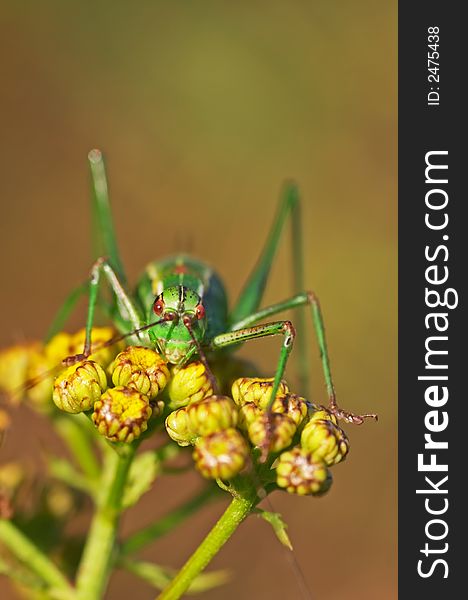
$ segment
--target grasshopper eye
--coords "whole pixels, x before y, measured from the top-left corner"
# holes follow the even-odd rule
[[[205,317],[205,309],[203,305],[202,304],[198,304],[195,309],[195,315],[197,319],[201,319]]]
[[[162,299],[160,298],[155,300],[153,307],[153,310],[156,315],[160,316],[163,314],[164,310],[164,303]]]

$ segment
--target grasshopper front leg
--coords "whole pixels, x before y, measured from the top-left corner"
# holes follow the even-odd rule
[[[129,295],[125,290],[114,270],[106,258],[102,257],[96,261],[92,267],[89,283],[89,297],[88,310],[86,324],[86,332],[83,353],[68,357],[63,362],[67,367],[90,356],[92,340],[91,340],[94,321],[95,310],[98,298],[99,287],[101,280],[101,274],[104,274],[116,298],[119,312],[122,320],[129,324],[129,329],[136,330],[141,329],[143,325],[143,321],[137,308]],[[137,340],[143,343],[150,344],[147,332],[136,332]]]

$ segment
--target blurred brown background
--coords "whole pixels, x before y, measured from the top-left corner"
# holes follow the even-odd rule
[[[295,551],[314,598],[326,600],[396,598],[396,3],[367,1],[211,2],[46,2],[2,2],[0,38],[1,199],[0,240],[2,293],[0,344],[41,336],[68,290],[86,277],[90,266],[87,151],[97,146],[106,153],[116,225],[125,263],[133,280],[149,260],[186,247],[218,268],[233,300],[260,250],[273,215],[281,183],[287,177],[296,178],[302,190],[306,283],[321,296],[338,394],[342,404],[353,411],[378,411],[381,421],[347,429],[353,446],[348,461],[334,469],[335,481],[330,494],[321,500],[276,494],[272,502],[287,520]],[[301,598],[293,572],[267,524],[252,518],[245,523],[213,563],[213,567],[231,567],[236,577],[227,587],[205,594],[205,598]],[[181,565],[224,507],[220,501],[147,550],[144,557],[169,565]],[[196,476],[161,480],[124,522],[125,531],[135,530],[183,499],[201,483]],[[31,463],[38,449],[52,443],[53,432],[41,418],[20,412],[3,452],[2,461],[23,455]],[[290,294],[290,254],[286,237],[268,287],[265,303],[280,300]],[[152,598],[150,588],[120,573],[113,580],[107,598],[114,600]],[[269,371],[276,360],[280,340],[272,339],[250,343],[241,351]],[[317,350],[313,346],[314,401],[325,400]],[[1,599],[17,598],[4,579],[0,583]],[[71,325],[83,324],[83,309]],[[294,383],[295,371],[291,363],[288,379]]]

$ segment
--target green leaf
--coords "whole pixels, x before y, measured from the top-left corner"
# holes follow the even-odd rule
[[[230,580],[231,576],[230,572],[226,570],[220,570],[200,574],[193,580],[187,591],[188,594],[202,592],[224,584]]]
[[[144,580],[157,589],[161,590],[167,586],[173,578],[176,572],[174,569],[143,561],[127,559],[123,559],[118,565]],[[202,592],[224,584],[230,579],[230,573],[225,570],[219,570],[198,575],[192,582],[187,592],[188,594]]]
[[[279,541],[290,550],[293,550],[293,548],[289,537],[286,531],[287,525],[283,520],[280,514],[278,513],[271,512],[260,509],[256,509],[257,515],[261,517],[271,525]]]
[[[67,459],[59,458],[52,456],[47,456],[45,460],[46,460],[48,470],[51,476],[59,480],[73,488],[86,493],[94,498],[97,490],[97,485],[96,481],[92,480],[78,472]]]
[[[32,589],[41,590],[46,589],[46,584],[40,579],[32,573],[28,571],[24,565],[19,564],[10,564],[0,556],[0,574],[4,575],[17,582],[22,586]]]
[[[137,456],[131,466],[127,483],[124,493],[122,508],[126,509],[136,504],[143,494],[149,491],[154,481],[161,471],[161,463],[159,458],[154,451],[147,451]]]

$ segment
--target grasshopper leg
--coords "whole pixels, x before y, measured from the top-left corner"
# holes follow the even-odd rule
[[[300,202],[299,192],[295,183],[287,182],[283,189],[277,213],[258,261],[248,279],[229,317],[230,330],[239,329],[238,323],[250,319],[251,314],[256,314],[259,308],[273,263],[278,249],[286,222],[291,220],[292,271],[293,277],[293,293],[297,294],[304,289],[303,276],[303,259]],[[309,350],[305,334],[305,315],[303,310],[299,310],[296,319],[296,323],[299,334],[297,338],[298,356],[298,370],[301,390],[303,394],[308,395],[310,391],[309,360]]]
[[[252,326],[246,328],[228,332],[215,336],[211,343],[211,349],[215,350],[246,341],[263,337],[277,335],[282,335],[283,339],[272,388],[271,395],[266,412],[268,416],[266,443],[262,449],[262,461],[265,461],[269,450],[270,442],[272,435],[271,408],[283,377],[288,359],[292,349],[295,337],[295,329],[290,321],[285,320]]]
[[[89,297],[84,348],[82,353],[66,358],[62,363],[69,366],[88,357],[91,353],[91,343],[92,329],[94,321],[95,310],[98,298],[99,287],[102,273],[104,274],[117,300],[117,306],[122,319],[128,322],[133,330],[137,330],[141,328],[143,324],[141,317],[135,305],[119,280],[114,270],[106,258],[102,257],[96,261],[92,267],[89,283]],[[148,342],[146,332],[137,332],[138,339],[144,336],[144,342]]]
[[[372,418],[377,419],[377,415],[372,413],[359,415],[342,409],[337,404],[335,388],[333,382],[326,339],[324,322],[319,301],[316,295],[313,291],[306,291],[298,294],[288,299],[260,310],[252,314],[240,321],[234,324],[232,328],[241,329],[247,327],[258,321],[286,310],[308,305],[311,309],[311,314],[320,354],[323,372],[327,390],[329,404],[328,409],[339,418],[351,423],[358,424],[362,424],[365,418]]]

